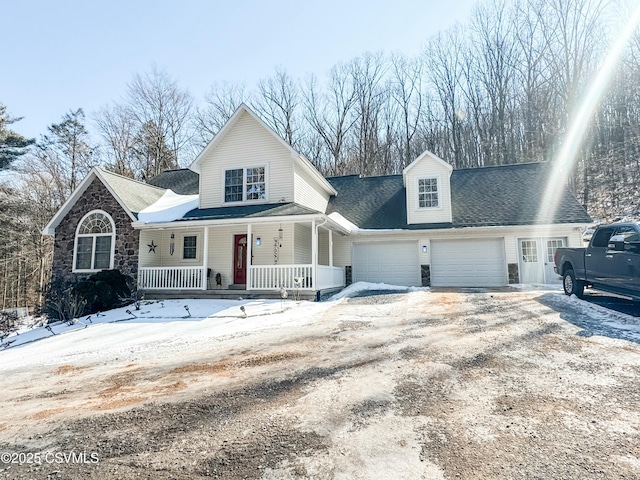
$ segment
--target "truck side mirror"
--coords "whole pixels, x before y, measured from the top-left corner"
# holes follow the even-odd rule
[[[622,235],[613,235],[609,240],[608,245],[608,249],[616,251],[623,251],[625,250],[624,243],[624,238],[626,238]]]

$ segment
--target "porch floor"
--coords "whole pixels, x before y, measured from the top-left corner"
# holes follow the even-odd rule
[[[267,291],[252,291],[237,289],[186,290],[161,290],[144,290],[144,299],[151,300],[180,299],[178,298],[194,299],[281,299],[279,290]],[[300,291],[287,290],[288,296],[287,300],[292,300],[296,299],[303,300],[317,300],[321,292],[317,292],[312,290],[298,290]]]

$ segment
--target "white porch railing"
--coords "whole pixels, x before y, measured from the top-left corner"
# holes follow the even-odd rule
[[[340,267],[335,267],[320,265],[317,266],[316,289],[321,290],[329,288],[341,287],[345,287],[344,269]]]
[[[249,290],[272,290],[281,288],[290,289],[312,289],[313,268],[312,265],[251,265],[249,275],[250,281],[248,287]]]
[[[138,276],[138,287],[142,289],[180,289],[184,290],[193,289],[202,289],[203,271],[202,267],[144,267],[139,269]]]

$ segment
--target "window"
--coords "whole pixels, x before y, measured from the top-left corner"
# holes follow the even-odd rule
[[[554,263],[554,259],[556,250],[564,246],[564,240],[560,239],[554,239],[550,240],[547,240],[547,263]]]
[[[75,255],[74,270],[79,270],[92,271],[112,268],[113,262],[113,248],[115,232],[113,221],[105,212],[99,211],[94,211],[86,215],[82,220],[78,227],[76,235]]]
[[[235,169],[233,170],[227,170],[225,173],[225,202],[235,202],[243,200],[243,169]]]
[[[522,240],[521,243],[522,254],[523,262],[528,263],[534,263],[538,262],[537,243],[535,240]]]
[[[438,179],[436,178],[418,179],[418,190],[419,208],[435,208],[439,207],[438,190]]]
[[[253,168],[225,170],[225,202],[233,202],[262,200],[266,199],[265,167],[257,167]]]
[[[193,235],[191,236],[183,236],[183,259],[197,259],[197,236]]]
[[[609,243],[609,240],[614,232],[614,228],[602,228],[597,231],[595,236],[592,242],[592,247],[607,248]]]

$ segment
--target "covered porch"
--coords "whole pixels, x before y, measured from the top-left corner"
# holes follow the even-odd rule
[[[154,228],[149,226],[140,230],[140,253],[138,275],[138,288],[145,291],[158,293],[179,291],[210,292],[212,296],[223,291],[263,293],[278,292],[282,289],[310,293],[338,289],[345,286],[345,268],[334,265],[333,237],[343,233],[325,219],[307,219],[264,222],[212,224],[176,222],[174,226]]]

